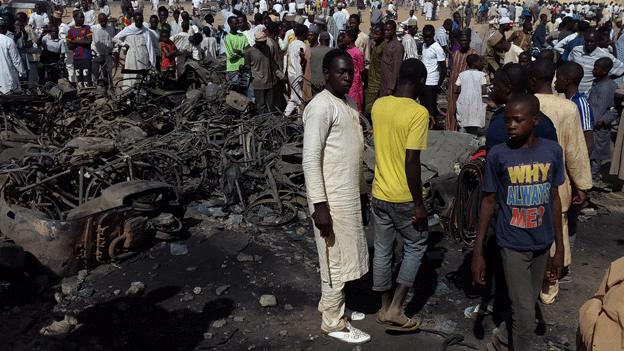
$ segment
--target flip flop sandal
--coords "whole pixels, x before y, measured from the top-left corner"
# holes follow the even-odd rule
[[[394,323],[388,323],[391,324],[386,326],[386,329],[396,331],[407,332],[411,331],[415,331],[419,329],[422,323],[421,319],[416,317],[412,317],[404,324],[400,326]]]
[[[377,323],[383,325],[385,329],[394,331],[405,332],[416,331],[421,325],[421,320],[416,317],[411,317],[407,322],[402,325],[393,322],[387,321],[383,321],[377,318]]]

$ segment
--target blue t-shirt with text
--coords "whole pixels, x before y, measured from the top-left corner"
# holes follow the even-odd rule
[[[497,217],[496,230],[497,243],[500,247],[523,251],[534,251],[548,248],[554,240],[554,225],[552,211],[551,190],[564,183],[564,172],[563,153],[561,147],[556,142],[538,137],[536,143],[528,148],[511,149],[507,143],[498,144],[489,151],[486,159],[485,178],[482,190],[488,193],[495,193],[499,209]]]

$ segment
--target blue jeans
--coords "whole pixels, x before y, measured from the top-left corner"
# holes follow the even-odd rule
[[[394,250],[394,244],[397,234],[400,234],[404,241],[403,258],[397,279],[397,283],[412,287],[422,259],[427,247],[426,243],[428,236],[428,231],[417,231],[411,220],[414,208],[413,203],[391,203],[373,198],[372,205],[375,233],[374,243],[373,276],[373,291],[389,291],[392,287],[392,261]]]

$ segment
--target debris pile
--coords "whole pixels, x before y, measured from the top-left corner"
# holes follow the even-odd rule
[[[0,230],[60,275],[67,275],[95,264],[125,257],[153,239],[173,239],[182,229],[183,204],[193,203],[193,209],[203,214],[223,219],[230,225],[245,223],[260,226],[277,226],[308,217],[303,172],[301,167],[303,127],[300,121],[285,118],[281,113],[255,114],[248,98],[230,90],[221,61],[208,68],[198,67],[184,90],[163,89],[159,79],[148,74],[133,88],[112,95],[107,90],[85,89],[79,91],[50,83],[25,94],[0,96],[2,124],[0,139]],[[452,173],[476,147],[476,140],[466,134],[431,131],[429,150],[423,154],[423,183],[441,174]],[[362,118],[367,143],[365,159],[368,182],[372,181],[374,158],[370,125]]]
[[[0,96],[0,109],[3,118],[0,139],[0,230],[60,275],[74,274],[79,268],[124,257],[155,237],[171,237],[182,230],[181,217],[184,213],[181,198],[187,203],[193,199],[210,198],[213,203],[225,207],[236,205],[240,210],[235,222],[245,220],[260,225],[279,225],[295,219],[305,204],[301,158],[302,126],[276,113],[254,116],[247,98],[228,89],[222,63],[195,73],[197,89],[163,90],[156,79],[146,77],[135,87],[114,95],[102,90],[79,90],[50,84],[21,95]]]

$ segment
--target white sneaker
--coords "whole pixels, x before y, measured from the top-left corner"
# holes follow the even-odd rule
[[[365,314],[361,312],[355,311],[349,309],[345,309],[345,314],[350,320],[355,321],[359,321],[364,320],[366,316]]]
[[[326,334],[331,337],[347,343],[354,344],[359,344],[368,342],[371,338],[370,335],[356,328],[349,324],[348,323],[344,331],[329,332],[331,333]]]

